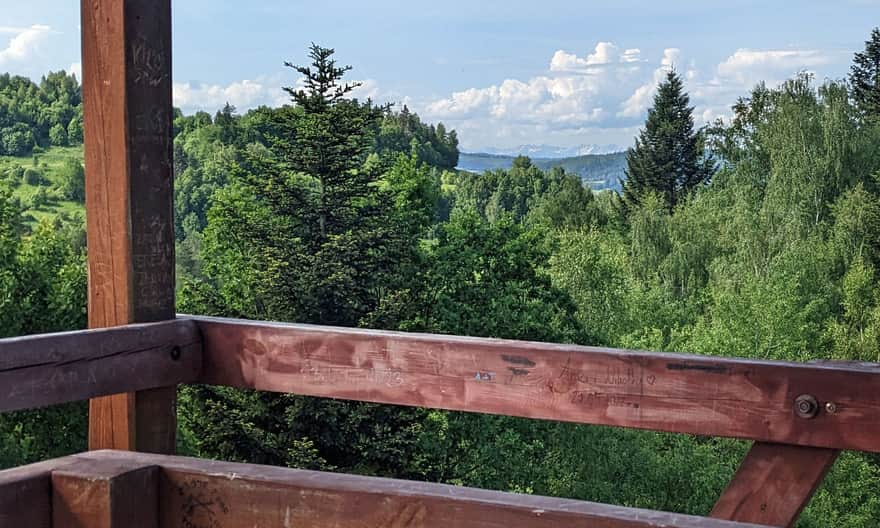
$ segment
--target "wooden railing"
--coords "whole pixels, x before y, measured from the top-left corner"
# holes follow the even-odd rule
[[[0,412],[121,393],[198,383],[304,395],[753,440],[754,445],[711,516],[776,526],[791,526],[842,449],[880,452],[880,371],[878,365],[858,363],[791,363],[643,352],[566,345],[182,316],[172,321],[87,331],[0,340]],[[292,526],[324,526],[319,519],[335,519],[328,526],[499,526],[550,526],[557,522],[595,519],[593,526],[729,526],[733,524],[685,516],[444,486],[127,454],[101,452],[0,473],[0,496],[55,497],[56,506],[105,478],[123,487],[143,484],[145,468],[161,467],[161,479],[147,483],[158,490],[160,523],[143,526],[285,526],[269,522],[292,514]],[[21,521],[20,499],[4,505],[0,499],[0,527]],[[56,512],[56,526],[126,526],[130,524],[58,524],[59,515],[87,515],[68,505]],[[116,508],[114,501],[125,501],[124,494],[76,508]],[[198,515],[222,517],[225,521],[193,521]],[[203,499],[182,499],[187,491],[195,494]]]
[[[154,528],[249,528],[253,527],[342,528],[513,528],[525,526],[539,528],[577,527],[602,528],[745,528],[757,525],[567,500],[377,478],[116,451],[95,451],[0,473],[0,525],[13,527]]]

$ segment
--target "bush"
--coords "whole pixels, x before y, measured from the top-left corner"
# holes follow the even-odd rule
[[[22,183],[24,176],[25,169],[20,165],[15,165],[6,169],[3,173],[3,179],[6,183],[12,187],[17,187]]]
[[[83,201],[85,198],[85,178],[83,166],[79,160],[75,159],[70,159],[65,162],[58,176],[59,186],[59,190],[65,199],[75,201]]]
[[[67,135],[68,143],[72,145],[82,144],[83,140],[83,121],[81,115],[76,115],[70,122],[67,129]]]
[[[29,209],[34,209],[38,210],[43,207],[49,204],[50,200],[49,194],[46,187],[40,187],[25,201],[24,205]]]
[[[23,183],[34,186],[41,186],[46,185],[50,182],[48,180],[39,169],[31,168],[26,168],[23,173]]]
[[[13,156],[23,156],[29,154],[37,143],[31,130],[25,125],[19,122],[15,125],[4,129],[0,133],[0,143],[2,143],[3,152],[8,155]]]
[[[68,134],[67,130],[64,126],[60,124],[56,124],[50,129],[49,134],[49,138],[51,145],[56,146],[66,146],[68,143]]]

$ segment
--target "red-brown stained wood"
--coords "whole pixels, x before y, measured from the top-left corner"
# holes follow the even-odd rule
[[[196,317],[204,339],[204,383],[315,396],[626,427],[832,448],[880,451],[880,369],[874,364],[807,364],[726,359],[714,357],[637,352],[567,345],[240,321]],[[809,420],[796,416],[792,405],[800,394],[813,394],[821,405],[817,416]],[[823,405],[835,401],[836,414],[827,414]]]
[[[89,250],[89,324],[91,328],[174,319],[174,245],[172,220],[171,29],[170,0],[82,0],[83,100],[84,109],[87,223]],[[122,394],[91,400],[89,448],[120,448],[173,453],[176,429],[174,387],[136,393]]]
[[[713,509],[711,516],[715,518],[741,521],[781,527],[790,527],[794,525],[798,517],[839,455],[838,450],[763,443],[758,442],[753,445],[727,488]]]
[[[0,412],[25,409],[87,399],[91,397],[129,391],[175,386],[179,383],[190,383],[198,380],[201,366],[200,333],[192,321],[174,320],[165,322],[134,325],[130,326],[5,339],[0,339]]]
[[[51,473],[53,527],[76,528],[159,528],[158,516],[159,508],[159,468],[151,464],[144,464],[123,458],[110,459],[74,459],[74,463]]]
[[[17,468],[0,471],[0,527],[43,528],[52,528],[52,513],[51,472],[55,469],[74,463],[72,459],[65,458],[43,462]]]
[[[317,528],[498,528],[583,526],[593,528],[748,528],[757,526],[683,515],[604,505],[573,500],[505,493],[444,485],[271,467],[142,454],[105,451],[76,455],[77,460],[103,462],[121,460],[131,464],[161,466],[159,499],[161,528],[217,527],[228,528],[276,527]]]

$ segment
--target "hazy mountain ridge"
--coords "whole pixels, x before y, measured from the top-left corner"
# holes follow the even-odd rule
[[[624,151],[626,149],[617,145],[611,144],[602,145],[596,144],[585,144],[569,147],[563,147],[554,145],[540,144],[527,144],[511,148],[491,148],[481,149],[480,152],[495,155],[513,156],[522,155],[528,156],[532,158],[565,158],[589,155],[609,154]]]
[[[545,170],[555,167],[563,167],[566,171],[580,175],[582,180],[595,190],[620,190],[620,181],[625,178],[626,158],[626,152],[616,152],[607,154],[594,154],[560,158],[532,158],[533,165]],[[481,173],[488,170],[505,169],[510,169],[516,156],[485,153],[467,153],[461,152],[457,169],[470,172]]]

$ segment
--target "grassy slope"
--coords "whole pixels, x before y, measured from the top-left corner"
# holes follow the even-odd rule
[[[42,153],[27,157],[18,157],[0,156],[0,173],[4,173],[9,168],[19,165],[25,168],[34,167],[34,158],[38,159],[36,167],[40,169],[51,183],[45,189],[52,195],[52,191],[57,185],[58,172],[66,161],[72,158],[83,161],[83,153],[81,145],[75,147],[53,147]],[[34,224],[46,218],[50,218],[60,213],[71,213],[84,212],[84,205],[81,203],[50,198],[49,204],[36,209],[31,209],[26,212],[32,218],[27,223]],[[14,188],[14,195],[25,200],[36,193],[40,187],[22,183]]]

